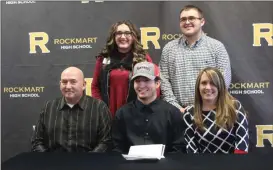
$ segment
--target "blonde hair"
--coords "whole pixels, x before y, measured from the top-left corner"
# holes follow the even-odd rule
[[[216,125],[218,126],[225,129],[232,128],[234,124],[236,121],[237,116],[236,115],[236,109],[235,102],[234,98],[230,95],[226,87],[225,82],[225,81],[222,74],[218,69],[210,67],[207,67],[200,72],[197,78],[195,86],[195,90],[194,109],[194,121],[198,128],[204,131],[204,127],[202,115],[202,105],[203,107],[202,99],[199,88],[200,83],[202,75],[205,74],[207,75],[211,82],[218,90],[218,95],[216,101],[216,117],[215,115]]]

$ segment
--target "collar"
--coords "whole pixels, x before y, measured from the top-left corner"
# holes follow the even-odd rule
[[[83,95],[79,101],[79,102],[74,105],[74,106],[77,105],[78,105],[79,108],[83,110],[85,109],[86,97],[86,96],[84,93]],[[58,109],[60,110],[64,109],[65,106],[68,106],[66,101],[64,97],[64,95],[61,99]]]
[[[190,46],[191,48],[195,48],[195,47],[199,46],[199,45],[202,41],[206,35],[204,32],[202,32],[200,37],[195,43]],[[180,44],[181,42],[184,47],[189,47],[189,45],[187,39],[186,40],[185,36],[181,36],[180,40],[179,41]]]
[[[149,108],[153,110],[154,111],[153,109],[156,104],[157,104],[159,99],[155,99],[154,101],[147,105],[143,104],[139,99],[136,99],[135,104],[138,109],[141,110],[146,107],[147,108]]]

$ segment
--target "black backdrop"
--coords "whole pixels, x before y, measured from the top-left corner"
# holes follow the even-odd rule
[[[5,2],[1,3],[2,22],[1,57],[1,98],[2,102],[1,127],[2,161],[22,152],[30,151],[30,139],[41,108],[46,100],[54,98],[60,95],[59,86],[59,80],[61,71],[68,66],[73,65],[82,69],[88,81],[88,87],[87,94],[90,94],[90,85],[92,78],[95,61],[95,57],[104,45],[110,26],[117,21],[129,19],[142,31],[142,43],[148,45],[148,50],[155,63],[159,62],[162,49],[167,42],[179,36],[179,10],[190,2],[108,2],[51,2],[29,1],[25,2],[19,1]],[[272,86],[273,78],[273,2],[192,2],[190,3],[198,6],[204,11],[206,20],[204,31],[210,36],[223,42],[230,56],[232,69],[232,84],[229,91],[241,101],[249,114],[251,131],[251,151],[266,152],[272,149],[271,145],[273,140],[273,113],[272,109],[273,99],[273,90]],[[262,136],[255,133],[257,129],[266,129],[267,137],[271,140],[264,140],[266,149],[255,147]],[[149,41],[149,36],[155,36],[159,34],[158,43]],[[145,31],[149,32],[145,37]],[[40,46],[34,45],[40,42]]]

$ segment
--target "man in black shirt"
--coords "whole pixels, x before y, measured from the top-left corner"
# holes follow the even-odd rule
[[[48,101],[46,103],[40,114],[39,120],[36,126],[34,134],[32,138],[32,151],[37,152],[52,152],[56,151],[65,152],[103,152],[107,150],[111,137],[111,117],[107,105],[101,101],[85,95],[84,92],[86,85],[84,78],[83,72],[79,69],[75,67],[70,67],[61,72],[60,89],[63,96],[54,100]]]
[[[137,94],[137,99],[121,107],[117,112],[114,119],[112,129],[113,150],[123,153],[128,153],[130,146],[136,145],[157,144],[165,144],[165,152],[185,152],[185,146],[183,138],[184,126],[180,110],[174,106],[160,99],[157,99],[156,89],[160,87],[160,83],[159,68],[155,64],[148,62],[142,62],[135,65],[131,81],[134,81],[134,88]]]

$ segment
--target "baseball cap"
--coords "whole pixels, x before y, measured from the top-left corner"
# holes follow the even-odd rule
[[[157,77],[161,78],[160,77],[160,71],[157,65],[153,63],[149,62],[141,62],[139,63],[138,63],[134,66],[133,75],[131,79],[132,80],[134,80],[136,77],[141,76],[146,77],[151,80],[153,80]]]

